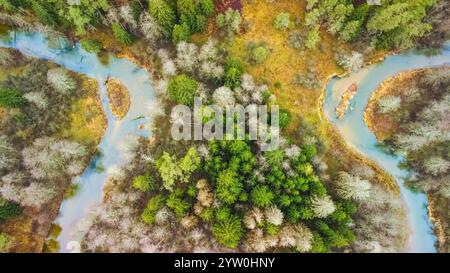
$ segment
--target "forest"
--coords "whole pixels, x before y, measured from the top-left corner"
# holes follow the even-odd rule
[[[371,161],[355,154],[317,112],[317,106],[330,75],[357,72],[368,63],[388,54],[435,42],[435,46],[449,38],[448,28],[440,27],[440,20],[448,7],[445,0],[425,0],[415,1],[381,0],[381,5],[373,5],[368,1],[334,0],[262,0],[258,1],[192,0],[69,0],[0,0],[0,22],[13,29],[46,33],[50,41],[63,37],[100,58],[113,54],[130,59],[151,73],[156,101],[148,107],[152,135],[149,139],[142,137],[127,147],[131,156],[109,175],[105,185],[103,202],[97,206],[81,228],[83,235],[81,249],[87,252],[403,252],[406,243],[407,229],[406,210],[392,177]],[[65,193],[73,189],[72,179],[81,174],[94,156],[98,156],[97,147],[106,124],[97,96],[97,86],[92,80],[51,63],[29,58],[14,50],[0,48],[0,197],[0,252],[26,252],[31,241],[40,240],[40,251],[57,252],[60,247],[50,240],[55,206],[59,207]],[[388,140],[396,149],[409,151],[405,167],[417,170],[417,178],[408,182],[412,188],[449,198],[448,106],[448,70],[439,70],[425,76],[416,86],[417,100],[421,101],[421,94],[431,92],[429,104],[411,101],[411,113],[402,110],[403,98],[388,95],[379,101],[377,113],[390,115],[394,113],[400,132]],[[170,137],[170,125],[180,123],[180,116],[171,115],[171,108],[179,103],[192,108],[195,97],[200,97],[205,105],[201,120],[205,123],[212,118],[207,105],[280,105],[281,145],[275,151],[262,151],[262,142],[247,140],[175,141]],[[22,239],[17,227],[27,216],[44,223],[40,239]],[[45,220],[30,216],[36,211],[50,213]],[[92,130],[86,123],[96,123]],[[416,98],[414,94],[407,94],[408,99]]]
[[[407,182],[412,189],[429,194],[434,205],[432,209],[439,215],[439,228],[442,233],[439,246],[443,253],[448,251],[448,213],[447,213],[449,193],[448,175],[450,168],[448,129],[450,80],[450,72],[449,67],[414,71],[399,76],[399,80],[396,84],[391,83],[386,86],[387,90],[378,91],[383,93],[369,105],[373,129],[386,146],[393,153],[403,153],[407,155],[404,167],[413,170],[414,174]],[[383,118],[387,121],[387,126],[381,126],[379,121]],[[386,120],[387,115],[391,117]]]

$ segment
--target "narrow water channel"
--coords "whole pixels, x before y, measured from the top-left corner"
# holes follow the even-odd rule
[[[9,32],[9,39],[0,40],[0,47],[14,48],[29,56],[54,62],[72,71],[83,74],[98,81],[101,103],[108,122],[105,133],[98,147],[101,156],[93,159],[88,167],[74,182],[79,183],[80,189],[76,196],[63,202],[56,223],[62,227],[62,231],[58,239],[62,252],[72,251],[73,244],[68,243],[72,241],[76,242],[80,240],[80,234],[76,234],[77,224],[88,215],[94,206],[102,201],[102,192],[104,183],[107,179],[108,173],[126,161],[126,143],[133,141],[133,136],[139,136],[150,137],[150,132],[147,128],[139,129],[140,125],[147,124],[146,119],[141,117],[147,117],[149,103],[154,101],[151,77],[148,72],[128,60],[110,56],[106,65],[94,54],[87,53],[78,45],[70,46],[62,39],[59,48],[50,47],[47,39],[44,35],[37,33]],[[128,113],[120,122],[114,117],[109,106],[105,82],[110,77],[118,79],[129,91],[131,103]]]
[[[47,38],[39,33],[9,32],[9,39],[0,40],[0,47],[14,48],[29,56],[54,62],[74,72],[81,73],[98,81],[102,106],[108,121],[108,126],[99,147],[102,156],[92,160],[89,166],[75,181],[81,185],[81,189],[75,197],[63,202],[56,222],[62,227],[62,232],[58,239],[63,253],[69,251],[68,242],[80,240],[79,234],[74,233],[78,222],[86,217],[94,206],[102,201],[102,190],[109,171],[125,162],[125,152],[121,148],[134,136],[150,137],[150,131],[138,129],[139,125],[146,123],[146,119],[135,119],[147,115],[149,102],[154,101],[152,83],[149,73],[128,60],[110,56],[108,64],[103,64],[97,56],[86,52],[77,45],[68,47],[54,48],[50,47]],[[450,44],[446,44],[438,55],[428,56],[416,51],[410,51],[400,55],[391,56],[379,64],[372,65],[358,72],[341,79],[335,78],[328,84],[323,108],[326,116],[338,129],[347,143],[368,158],[372,159],[394,176],[400,188],[402,197],[407,205],[411,232],[407,252],[435,252],[435,238],[427,213],[425,195],[412,192],[403,185],[404,178],[408,176],[408,172],[399,168],[398,164],[404,159],[400,156],[390,156],[377,147],[377,140],[367,127],[363,119],[364,110],[372,94],[383,81],[401,71],[450,64]],[[106,93],[105,81],[111,76],[121,81],[129,90],[131,102],[130,110],[123,120],[119,121],[112,115]],[[352,110],[341,120],[337,119],[335,111],[341,96],[348,86],[355,82],[360,88],[351,103]]]
[[[414,193],[404,186],[404,179],[409,175],[408,171],[399,168],[398,164],[405,159],[401,156],[390,156],[377,146],[377,140],[373,133],[368,129],[363,117],[364,112],[373,92],[377,90],[381,83],[398,73],[404,71],[443,65],[450,65],[450,46],[448,42],[437,55],[428,56],[422,51],[412,50],[399,55],[388,56],[383,62],[369,66],[344,78],[333,78],[327,87],[323,108],[326,117],[336,126],[343,137],[348,144],[366,157],[373,160],[391,174],[395,179],[400,189],[402,197],[408,209],[408,216],[411,232],[409,239],[408,248],[404,251],[413,252],[436,252],[436,238],[426,210],[427,201],[425,194]],[[349,104],[351,109],[342,120],[337,118],[335,111],[343,93],[352,83],[356,83],[358,87],[358,92]]]

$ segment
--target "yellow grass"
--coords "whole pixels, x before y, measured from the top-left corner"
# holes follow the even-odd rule
[[[11,245],[8,247],[14,250],[14,252],[22,253],[35,252],[40,252],[42,248],[44,240],[42,236],[38,235],[33,232],[33,222],[32,218],[26,215],[23,215],[19,217],[9,220],[4,223],[0,225],[0,230],[8,235],[10,240]]]
[[[66,128],[59,132],[58,136],[64,138],[70,138],[86,145],[92,150],[96,147],[103,135],[107,124],[107,122],[102,109],[98,93],[98,85],[97,81],[88,78],[84,76],[80,76],[83,79],[82,86],[85,92],[82,98],[77,100],[72,104],[72,108],[70,116],[71,118],[70,127]]]
[[[119,119],[119,120],[123,119],[128,112],[131,102],[127,88],[117,79],[110,79],[107,83],[107,93],[109,98],[109,102],[113,115]]]
[[[303,53],[299,50],[290,47],[287,42],[290,31],[301,28],[305,13],[306,1],[302,0],[280,0],[273,3],[266,1],[244,1],[243,14],[244,20],[250,23],[251,27],[249,31],[237,36],[231,48],[232,55],[245,61],[246,45],[250,42],[265,42],[271,51],[270,55],[264,63],[257,65],[245,63],[246,71],[253,75],[258,82],[268,84],[277,99],[277,103],[283,108],[289,109],[293,116],[293,121],[286,132],[295,139],[297,135],[300,118],[315,124],[329,148],[324,159],[330,167],[330,173],[334,175],[340,170],[345,170],[349,171],[357,165],[366,165],[372,168],[376,173],[376,179],[378,183],[392,190],[397,191],[397,187],[391,177],[374,163],[366,159],[349,148],[335,130],[321,114],[322,108],[321,100],[328,79],[333,75],[345,72],[334,62],[336,49],[340,48],[348,50],[352,49],[350,45],[342,43],[324,30],[321,31],[321,40],[317,50],[305,50]],[[293,84],[294,76],[299,73],[305,74],[309,65],[314,65],[321,88],[313,90]],[[289,30],[279,31],[272,25],[279,12],[288,12],[291,16],[291,25]],[[194,41],[199,42],[205,39],[201,36],[195,36]],[[274,88],[277,82],[281,82],[281,88]],[[209,32],[213,28],[209,27]]]
[[[337,40],[332,37],[325,32],[321,33],[322,43],[327,50],[306,50],[302,55],[299,50],[289,47],[287,42],[290,31],[295,29],[295,21],[303,22],[305,11],[305,1],[291,0],[284,0],[273,3],[269,3],[266,1],[253,1],[253,4],[244,4],[243,15],[245,20],[249,21],[251,25],[250,31],[238,36],[232,48],[232,54],[245,60],[245,47],[248,42],[266,42],[271,51],[269,58],[262,64],[258,65],[246,64],[246,70],[256,77],[259,81],[268,83],[277,98],[277,103],[282,107],[289,109],[292,113],[294,117],[293,127],[297,125],[298,117],[301,116],[313,122],[318,122],[317,107],[317,101],[321,94],[321,90],[312,90],[299,86],[293,84],[294,76],[299,73],[303,74],[307,71],[308,63],[315,63],[319,79],[324,86],[327,77],[332,74],[341,71],[334,62],[334,54],[333,49],[338,44]],[[273,23],[276,17],[281,12],[289,12],[291,16],[291,23],[290,30],[281,31],[274,28]],[[273,87],[276,82],[281,82],[283,88],[279,89]]]

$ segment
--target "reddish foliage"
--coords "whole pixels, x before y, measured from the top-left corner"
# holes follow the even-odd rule
[[[239,0],[215,0],[215,4],[216,10],[219,14],[220,13],[224,12],[230,8],[233,9],[238,10],[241,12],[243,7],[241,1]]]

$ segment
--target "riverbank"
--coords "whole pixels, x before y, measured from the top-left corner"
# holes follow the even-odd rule
[[[372,95],[364,113],[364,119],[368,127],[375,135],[380,142],[392,139],[395,133],[398,133],[400,129],[400,124],[396,121],[396,117],[391,113],[380,113],[378,104],[381,98],[388,96],[393,96],[400,97],[403,101],[407,101],[409,93],[418,81],[415,80],[432,70],[428,69],[419,69],[415,70],[412,70],[399,73],[383,82],[377,90]],[[417,110],[420,105],[415,104],[409,105],[408,109],[402,108],[409,111],[413,109]]]
[[[71,102],[64,118],[64,124],[68,125],[55,132],[52,136],[57,139],[65,139],[75,141],[86,146],[90,159],[97,151],[96,146],[100,141],[104,133],[106,126],[106,120],[101,107],[100,99],[98,93],[98,82],[80,74],[69,72],[69,75],[75,79],[78,85],[77,94]],[[22,253],[25,252],[42,252],[53,221],[57,217],[66,187],[57,187],[58,191],[54,199],[40,207],[24,206],[22,215],[16,218],[10,219],[0,224],[0,231],[6,233],[10,238],[10,251]],[[60,66],[48,61],[44,61],[25,56],[15,50],[9,49],[4,49],[12,52],[16,55],[14,65],[4,67],[0,66],[1,84],[10,77],[20,78],[28,70],[31,65],[35,66],[38,65],[51,69],[59,68]],[[3,126],[8,126],[11,115],[17,115],[17,110],[0,108],[1,115],[0,122],[5,134],[9,129]],[[44,118],[43,123],[38,126],[46,126],[53,121]],[[65,185],[70,185],[70,177]],[[42,131],[47,131],[47,128],[41,128]]]
[[[445,70],[450,71],[450,68],[440,67],[438,68],[416,69],[399,73],[383,82],[377,90],[372,95],[364,113],[364,119],[368,127],[374,134],[380,143],[387,143],[389,149],[395,150],[395,142],[399,135],[404,134],[409,134],[408,125],[416,120],[417,116],[421,111],[431,108],[432,103],[437,100],[443,95],[434,91],[427,85],[434,83],[427,82],[426,77],[431,74],[437,74]],[[428,200],[427,208],[429,217],[434,226],[434,231],[437,238],[437,247],[440,252],[449,252],[449,238],[448,229],[450,222],[448,211],[450,200],[442,196],[439,191],[430,186],[430,190],[426,192]],[[420,180],[430,180],[425,183],[433,183],[433,176],[423,174],[423,168],[419,165],[422,159],[428,157],[430,152],[410,152],[404,165],[416,172],[420,170],[421,175]],[[401,105],[384,114],[380,109],[379,103],[387,97],[392,98],[399,98]],[[428,150],[432,152],[437,147],[429,147]],[[433,84],[439,86],[439,80]]]
[[[346,52],[357,51],[364,52],[365,66],[383,61],[386,56],[396,54],[396,52],[376,51],[366,51],[367,47],[363,45],[350,45],[341,43],[334,37],[322,29],[321,34],[322,39],[320,49],[312,51],[296,49],[290,46],[288,42],[290,34],[299,26],[293,26],[287,31],[276,31],[271,23],[280,12],[289,12],[292,17],[302,18],[306,8],[305,1],[279,1],[275,4],[264,1],[243,2],[243,16],[250,26],[249,31],[239,35],[233,43],[231,50],[234,56],[243,60],[247,58],[245,49],[249,44],[261,42],[265,43],[270,50],[270,55],[264,63],[256,65],[246,62],[246,69],[258,82],[266,83],[274,94],[280,107],[287,109],[292,113],[293,119],[290,126],[284,130],[286,135],[295,142],[306,137],[304,132],[298,130],[306,123],[313,127],[319,142],[323,141],[325,147],[321,158],[328,166],[327,174],[329,175],[328,183],[333,184],[340,171],[353,172],[358,169],[367,169],[373,172],[372,183],[399,196],[399,188],[391,175],[384,170],[376,163],[366,158],[346,143],[333,124],[323,117],[323,101],[328,83],[335,75],[343,75],[347,73],[335,63],[335,53],[338,49]],[[308,74],[310,70],[314,71],[316,84],[324,88],[310,88],[296,84],[294,80],[296,76]],[[406,245],[409,230],[404,229],[397,245]],[[407,222],[406,212],[398,218]]]
[[[295,49],[288,45],[289,31],[276,31],[271,23],[279,12],[288,11],[292,16],[301,18],[306,8],[306,3],[293,1],[281,1],[274,4],[263,1],[243,2],[243,16],[253,26],[250,30],[238,36],[233,43],[231,50],[233,55],[243,60],[246,59],[244,47],[253,42],[264,41],[270,49],[271,53],[264,63],[256,65],[246,63],[244,68],[260,82],[268,84],[275,96],[280,107],[287,109],[292,113],[293,119],[290,126],[284,130],[291,139],[300,139],[304,138],[297,129],[305,122],[313,125],[320,137],[325,142],[327,152],[323,158],[330,169],[330,175],[335,176],[341,170],[352,170],[353,165],[365,165],[374,170],[377,178],[377,184],[398,193],[395,182],[378,167],[355,152],[345,144],[328,122],[322,118],[322,104],[324,93],[322,88],[313,89],[295,84],[293,80],[298,73],[303,73],[313,66],[317,76],[316,80],[319,86],[325,86],[333,75],[342,75],[345,71],[334,62],[336,47],[347,51],[358,50],[340,42],[324,30],[321,31],[322,41],[321,49],[313,51]],[[382,61],[387,54],[394,54],[383,51],[376,51],[365,54],[366,64]],[[338,159],[335,155],[336,150],[344,157]],[[201,37],[196,38],[201,41]]]

